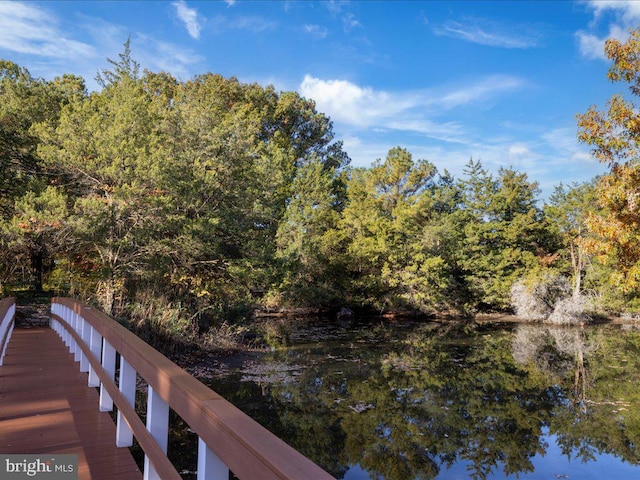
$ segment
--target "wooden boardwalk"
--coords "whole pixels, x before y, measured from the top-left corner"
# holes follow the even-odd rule
[[[109,414],[99,411],[97,389],[87,387],[87,374],[79,372],[79,365],[53,330],[43,327],[39,328],[15,328],[3,364],[0,368],[0,453],[9,454],[78,454],[78,479],[107,480],[140,479],[142,475],[127,448],[116,448],[115,443],[115,426]]]

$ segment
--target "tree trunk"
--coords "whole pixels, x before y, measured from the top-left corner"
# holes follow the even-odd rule
[[[32,285],[35,292],[39,293],[43,292],[43,255],[42,251],[32,252],[31,259],[31,264],[33,272],[33,283]]]

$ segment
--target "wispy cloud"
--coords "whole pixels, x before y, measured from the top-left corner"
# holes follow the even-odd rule
[[[176,10],[178,17],[184,24],[189,34],[192,38],[197,39],[200,37],[201,25],[202,21],[199,17],[197,10],[193,8],[189,8],[184,0],[180,0],[172,3]]]
[[[204,62],[205,58],[191,49],[141,32],[131,32],[127,27],[109,22],[97,17],[79,16],[76,24],[69,27],[77,30],[86,32],[86,37],[100,54],[97,63],[95,59],[78,70],[88,82],[89,88],[97,88],[90,81],[95,75],[97,65],[107,67],[104,61],[105,58],[117,59],[117,55],[122,52],[123,44],[129,37],[131,41],[131,55],[145,70],[169,72],[180,79],[187,79],[194,75],[197,65]]]
[[[204,57],[180,46],[172,43],[141,35],[137,35],[132,41],[133,54],[139,53],[139,62],[151,71],[162,71],[169,72],[180,80],[187,80],[194,74],[195,66],[205,61]]]
[[[323,39],[327,37],[328,31],[326,27],[318,25],[312,24],[307,24],[303,26],[305,33],[306,33],[314,37],[319,39]]]
[[[230,21],[229,26],[231,28],[243,30],[248,30],[254,33],[258,33],[276,28],[278,22],[266,19],[260,16],[240,16]]]
[[[469,104],[485,101],[492,98],[496,95],[518,90],[526,86],[527,82],[518,77],[503,75],[491,75],[474,82],[452,90],[445,93],[437,99],[437,103],[446,108],[452,108]]]
[[[145,68],[155,71],[159,70],[170,71],[176,76],[186,78],[192,75],[193,66],[203,61],[203,57],[186,48],[143,34],[132,32],[126,27],[108,22],[99,18],[82,15],[61,19],[51,13],[40,4],[0,1],[0,57],[4,51],[11,55],[20,63],[20,55],[34,55],[39,59],[23,65],[28,68],[33,75],[49,79],[68,73],[80,74],[87,83],[87,87],[91,90],[99,88],[94,78],[100,68],[107,68],[106,58],[117,58],[127,38],[131,39],[132,56]],[[85,41],[80,42],[73,38],[80,34]]]
[[[583,164],[587,163],[592,164],[597,163],[594,157],[590,155],[586,146],[581,144],[576,141],[577,135],[577,128],[573,126],[571,127],[559,127],[544,133],[540,137],[543,142],[562,159],[564,164],[567,162]]]
[[[338,15],[342,13],[345,8],[350,4],[349,0],[330,0],[325,3],[326,8],[334,15]]]
[[[95,58],[96,54],[95,48],[86,43],[75,40],[61,29],[58,19],[50,14],[46,10],[35,5],[9,1],[0,2],[0,48],[20,54],[28,54],[58,59]]]
[[[221,34],[230,30],[245,30],[254,33],[260,33],[265,31],[274,30],[278,25],[277,21],[270,20],[260,16],[244,16],[232,17],[224,15],[216,15],[215,17],[208,19],[207,24],[215,34]]]
[[[353,13],[347,13],[342,17],[343,25],[345,32],[348,32],[355,28],[362,27],[361,23],[356,17]]]
[[[444,113],[459,107],[485,102],[497,96],[522,88],[526,85],[524,81],[516,77],[502,76],[491,76],[467,85],[462,85],[457,88],[440,88],[402,92],[389,92],[360,86],[346,80],[333,79],[325,80],[306,74],[298,90],[305,96],[315,100],[320,111],[327,113],[332,119],[358,129],[378,128],[417,133],[448,142],[466,142],[463,130],[456,121],[438,120]]]
[[[437,35],[455,38],[482,45],[514,49],[527,49],[540,46],[542,40],[541,27],[526,24],[514,25],[506,25],[493,20],[478,18],[469,18],[462,21],[450,21],[443,24],[432,26],[433,32]]]
[[[351,2],[347,0],[331,0],[324,3],[325,6],[334,18],[338,18],[342,21],[343,29],[347,33],[356,28],[363,27],[362,23],[357,18],[355,14],[349,10]]]

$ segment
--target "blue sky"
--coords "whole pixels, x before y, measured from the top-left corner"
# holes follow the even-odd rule
[[[354,166],[367,166],[399,145],[459,177],[470,158],[478,159],[494,173],[501,165],[526,172],[548,195],[557,183],[583,182],[604,171],[577,142],[575,116],[595,104],[602,108],[613,93],[626,93],[626,85],[609,83],[605,76],[609,65],[602,52],[604,40],[612,35],[624,41],[629,28],[640,26],[640,1],[337,1],[142,1],[44,1],[38,2],[0,1],[0,56],[27,68],[33,76],[50,79],[68,72],[84,76],[90,89],[96,89],[95,74],[108,66],[106,58],[116,58],[129,36],[133,56],[143,67],[153,71],[168,71],[183,81],[201,73],[212,72],[296,92],[316,101],[318,110],[328,115]]]

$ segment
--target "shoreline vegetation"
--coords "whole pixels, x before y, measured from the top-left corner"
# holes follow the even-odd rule
[[[363,310],[355,312],[349,309],[349,315],[336,309],[303,308],[256,310],[250,320],[235,324],[224,323],[222,327],[205,335],[199,335],[193,330],[178,332],[167,330],[168,325],[149,325],[133,318],[118,318],[120,322],[139,335],[157,349],[185,366],[189,366],[189,361],[203,357],[211,358],[285,348],[290,345],[290,335],[294,329],[303,335],[308,334],[318,325],[337,325],[346,329],[369,322],[383,324],[389,326],[416,323],[447,325],[497,325],[501,324],[542,325],[559,328],[603,324],[626,325],[640,325],[640,316],[631,314],[596,314],[592,312],[583,321],[557,323],[522,317],[510,311],[485,313],[463,316],[450,312],[426,315],[407,311],[388,311],[383,313]],[[30,290],[18,289],[9,292],[18,298],[17,326],[46,324],[49,298],[54,295],[43,291],[37,295]]]
[[[151,344],[179,348],[188,344],[223,350],[241,342],[286,338],[275,320],[284,313],[325,312],[344,321],[367,312],[385,318],[405,316],[453,319],[505,312],[549,324],[581,324],[617,316],[635,318],[640,314],[640,216],[640,164],[635,149],[640,140],[640,115],[632,100],[640,91],[640,32],[636,30],[625,43],[608,40],[604,51],[611,61],[609,80],[628,83],[630,94],[611,98],[608,112],[592,108],[577,117],[578,137],[610,171],[583,184],[558,185],[549,198],[541,199],[538,183],[510,166],[489,172],[479,159],[470,158],[460,178],[399,146],[390,149],[385,158],[372,159],[371,167],[353,168],[330,118],[316,110],[315,102],[295,93],[206,72],[184,82],[168,72],[141,71],[126,40],[123,52],[98,74],[99,91],[88,92],[82,77],[66,74],[51,81],[32,77],[28,70],[8,60],[0,60],[0,293],[8,293],[13,285],[27,285],[37,295],[47,290],[91,304],[127,325]]]

